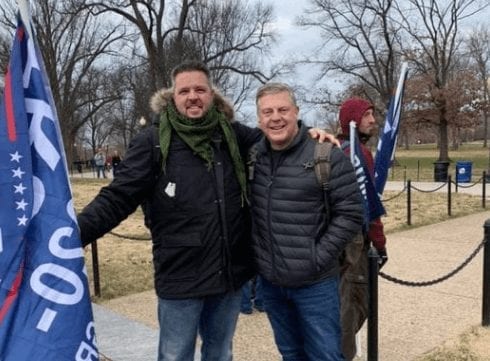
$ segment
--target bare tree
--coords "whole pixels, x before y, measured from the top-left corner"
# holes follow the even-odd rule
[[[297,23],[304,27],[312,27],[318,29],[323,39],[318,51],[314,56],[303,61],[308,64],[317,65],[321,67],[320,79],[329,77],[333,74],[347,76],[357,84],[362,84],[362,94],[378,104],[380,109],[384,109],[396,84],[396,74],[400,64],[400,59],[397,52],[397,45],[399,41],[399,24],[391,19],[393,0],[364,1],[354,0],[339,1],[331,0],[309,0],[311,5]]]
[[[228,76],[230,72],[245,77],[251,77],[263,82],[271,78],[259,71],[261,63],[257,55],[266,53],[274,37],[268,26],[272,20],[272,8],[258,2],[253,5],[236,0],[223,1],[215,0],[182,0],[178,2],[161,0],[75,0],[83,3],[99,15],[115,13],[137,28],[144,46],[145,54],[139,54],[148,61],[149,78],[153,90],[169,86],[170,70],[185,58],[197,58],[209,64],[218,86],[230,89],[232,84],[236,83],[235,78]],[[240,89],[238,98],[242,97]]]
[[[147,66],[134,66],[121,69],[115,76],[115,81],[120,84],[115,86],[124,90],[122,96],[118,101],[111,105],[110,110],[107,115],[106,121],[112,124],[111,142],[116,145],[121,149],[126,149],[129,144],[129,141],[141,127],[139,122],[142,117],[151,121],[148,105],[148,100],[151,95],[150,90],[146,83],[146,77],[144,76],[147,72]]]
[[[9,60],[10,50],[11,45],[7,39],[7,36],[3,34],[0,34],[0,76],[3,80],[3,74],[7,73],[6,72]]]
[[[470,35],[468,44],[469,52],[469,56],[474,60],[481,86],[481,91],[476,100],[483,116],[484,134],[483,147],[487,147],[488,129],[488,124],[490,108],[490,91],[489,87],[490,71],[490,31],[488,26],[482,26],[481,28],[476,30]]]
[[[447,80],[445,88],[440,92],[440,97],[446,99],[446,111],[445,115],[448,122],[448,131],[450,130],[452,134],[452,141],[453,149],[457,149],[461,141],[460,135],[464,129],[473,129],[479,121],[478,117],[479,109],[475,106],[474,102],[480,89],[480,85],[477,77],[474,71],[465,67],[462,63],[457,62],[458,66],[450,75]],[[407,108],[405,112],[405,122],[413,129],[426,129],[438,124],[440,114],[439,109],[433,106],[434,88],[433,90],[430,75],[420,73],[413,76],[407,83],[406,98],[410,105]]]
[[[459,46],[461,42],[461,33],[459,28],[461,21],[474,15],[483,9],[482,2],[477,0],[448,0],[444,1],[430,0],[407,0],[402,4],[396,4],[397,16],[400,20],[405,36],[403,44],[411,44],[403,47],[403,53],[414,66],[417,73],[421,74],[427,85],[430,103],[423,106],[435,107],[438,116],[431,121],[437,124],[439,132],[439,161],[449,161],[448,148],[448,131],[450,124],[450,115],[449,104],[453,96],[449,90],[451,81],[454,77],[454,72],[460,69],[455,65]]]
[[[32,17],[40,49],[43,56],[55,103],[65,146],[75,143],[76,134],[79,128],[99,110],[101,106],[118,98],[119,94],[111,88],[104,77],[111,72],[111,65],[106,56],[117,55],[113,46],[125,36],[123,30],[107,21],[103,23],[94,18],[88,11],[80,7],[76,7],[70,2],[62,2],[54,0],[40,0],[33,3]],[[0,22],[8,26],[14,26],[12,19],[15,19],[12,0],[8,0],[0,5],[0,9],[5,16],[1,18]],[[68,160],[71,161],[72,152],[67,152]]]

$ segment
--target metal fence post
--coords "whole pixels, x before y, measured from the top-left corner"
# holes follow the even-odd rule
[[[410,178],[407,182],[407,225],[411,225],[411,181]]]
[[[451,192],[451,183],[452,185],[451,175],[449,175],[448,178],[447,183],[448,181],[448,196],[447,200],[448,204],[447,206],[448,212],[448,216],[451,216],[451,205],[452,201]]]
[[[485,242],[483,250],[483,282],[482,305],[482,326],[490,326],[490,219],[485,220],[484,228]]]
[[[482,208],[486,209],[486,171],[483,171],[482,182]]]
[[[91,243],[92,256],[92,263],[94,283],[94,293],[97,297],[101,297],[100,282],[99,268],[98,259],[98,254],[97,241],[95,241]]]
[[[378,361],[378,273],[379,269],[378,260],[379,256],[377,251],[374,247],[370,247],[368,254],[369,288],[369,308],[368,317],[367,336],[368,340],[367,349],[367,361]]]
[[[455,172],[455,193],[458,193],[458,178],[457,169]]]

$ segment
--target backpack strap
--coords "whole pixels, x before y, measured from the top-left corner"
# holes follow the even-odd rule
[[[323,143],[316,143],[315,147],[314,156],[314,162],[315,172],[318,182],[321,186],[324,191],[328,192],[329,185],[329,181],[331,166],[331,151],[333,144],[329,142]]]
[[[333,144],[329,142],[319,143],[318,142],[315,144],[314,157],[314,164],[315,174],[318,182],[322,188],[324,197],[326,215],[328,222],[330,219],[329,194],[329,182],[331,167],[331,151],[333,147]]]

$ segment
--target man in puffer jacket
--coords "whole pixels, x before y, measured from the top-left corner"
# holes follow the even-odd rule
[[[361,229],[363,218],[363,206],[353,167],[347,157],[337,148],[332,148],[329,197],[330,219],[327,219],[323,191],[316,178],[314,168],[314,142],[307,136],[305,127],[297,122],[299,112],[293,91],[286,84],[272,83],[265,85],[258,90],[256,98],[259,126],[267,138],[258,142],[253,177],[251,181],[252,234],[255,260],[262,281],[262,291],[264,306],[273,330],[276,344],[284,360],[342,360],[339,294],[339,257],[346,246]]]

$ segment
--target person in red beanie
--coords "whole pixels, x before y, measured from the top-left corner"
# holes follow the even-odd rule
[[[364,242],[357,250],[352,253],[350,258],[343,270],[340,288],[341,298],[342,348],[345,360],[352,360],[357,353],[355,337],[367,317],[368,309],[368,291],[367,287],[368,271],[368,250],[371,244],[378,250],[380,268],[388,259],[386,249],[386,238],[384,233],[383,224],[380,218],[377,218],[364,227],[368,230],[363,234]],[[371,152],[366,145],[367,141],[374,135],[377,128],[374,113],[374,105],[365,99],[355,97],[345,100],[339,109],[339,121],[341,128],[341,133],[338,137],[345,154],[349,156],[351,151],[349,142],[350,122],[355,121],[359,141],[362,154],[371,177],[374,181],[374,160]],[[349,281],[356,278],[356,282]],[[358,282],[361,278],[365,282]]]

